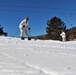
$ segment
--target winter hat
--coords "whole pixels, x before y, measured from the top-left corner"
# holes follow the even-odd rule
[[[27,18],[26,16],[25,19],[29,20],[28,16]]]

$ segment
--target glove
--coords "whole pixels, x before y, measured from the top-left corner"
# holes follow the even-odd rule
[[[28,30],[32,29],[30,28],[29,26]]]
[[[23,25],[23,28],[25,28],[25,25]]]

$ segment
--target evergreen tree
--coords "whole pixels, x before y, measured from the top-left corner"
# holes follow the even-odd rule
[[[66,26],[64,22],[62,22],[60,18],[55,17],[51,18],[53,19],[47,20],[47,24],[46,31],[48,33],[49,37],[55,40],[56,39],[57,40],[58,39],[59,41],[59,35],[60,37],[61,30],[66,30]]]
[[[7,36],[8,33],[7,33],[3,31],[3,28],[0,24],[0,36],[5,35],[3,36]]]

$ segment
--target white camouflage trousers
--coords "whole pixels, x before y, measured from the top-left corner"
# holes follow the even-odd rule
[[[26,29],[20,29],[20,37],[24,37],[26,34],[27,39],[29,36]]]

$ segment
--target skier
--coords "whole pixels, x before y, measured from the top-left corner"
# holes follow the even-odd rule
[[[62,37],[62,41],[65,42],[66,40],[66,35],[64,31],[61,31],[60,37],[61,36]]]
[[[27,40],[31,40],[31,39],[28,34],[27,31],[27,29],[30,30],[29,23],[28,22],[29,18],[27,17],[25,17],[24,20],[22,20],[19,26],[20,30],[20,36],[22,40],[24,40],[24,36],[26,33],[26,37],[29,39]]]

